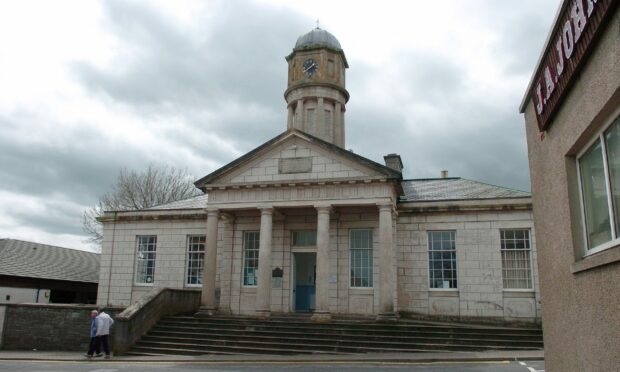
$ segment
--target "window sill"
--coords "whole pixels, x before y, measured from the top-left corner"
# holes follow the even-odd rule
[[[584,257],[580,260],[573,263],[570,268],[571,269],[571,273],[575,274],[609,264],[620,261],[620,244],[617,245],[604,250]]]
[[[457,289],[444,289],[432,288],[430,289],[429,290],[429,297],[459,297],[459,290]]]
[[[134,283],[134,286],[139,287],[153,287],[153,283]]]
[[[530,289],[525,289],[521,290],[517,289],[503,289],[503,297],[508,298],[535,298],[535,291]]]

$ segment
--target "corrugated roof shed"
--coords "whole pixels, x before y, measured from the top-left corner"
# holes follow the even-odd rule
[[[522,198],[531,197],[531,193],[460,178],[418,179],[401,181],[405,196],[401,197],[401,201],[430,201],[463,200],[495,199],[510,198]]]
[[[97,283],[99,275],[100,255],[96,253],[24,241],[9,239],[0,239],[0,275],[59,280]]]

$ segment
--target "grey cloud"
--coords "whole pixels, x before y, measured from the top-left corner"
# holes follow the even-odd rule
[[[234,2],[225,2],[217,19],[205,19],[203,27],[191,32],[168,22],[165,16],[143,5],[116,1],[104,2],[106,13],[106,26],[122,43],[138,50],[137,57],[128,61],[120,61],[110,68],[102,69],[83,62],[74,64],[73,70],[77,78],[94,92],[103,92],[116,100],[159,112],[165,110],[165,106],[172,104],[180,115],[191,115],[193,111],[220,112],[229,102],[241,102],[242,106],[257,105],[273,111],[285,111],[282,95],[286,87],[286,75],[287,67],[284,56],[290,52],[295,41],[293,36],[308,30],[298,27],[307,22],[295,13],[274,9],[267,11],[250,2],[244,2],[242,6]],[[217,130],[219,135],[234,137],[240,132],[252,129],[250,125],[232,130],[227,124],[202,122],[202,126],[209,130]],[[259,123],[276,133],[283,128],[280,123]]]

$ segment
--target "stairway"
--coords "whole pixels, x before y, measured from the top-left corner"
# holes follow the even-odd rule
[[[543,348],[541,328],[513,328],[453,323],[443,323],[403,320],[393,323],[381,323],[370,320],[355,320],[335,319],[329,323],[319,324],[312,322],[308,316],[273,316],[267,320],[228,316],[203,317],[199,316],[175,316],[162,319],[144,336],[134,346],[127,354],[134,355],[159,355],[164,354],[187,355],[216,354],[340,354],[388,352],[436,352],[502,350],[534,350]]]

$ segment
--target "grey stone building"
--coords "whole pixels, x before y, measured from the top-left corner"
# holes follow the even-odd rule
[[[288,86],[284,94],[288,116],[286,130],[269,141],[195,182],[205,195],[145,210],[108,212],[103,216],[104,234],[98,304],[125,307],[153,289],[165,287],[201,290],[205,311],[267,317],[272,313],[312,312],[315,319],[323,322],[336,314],[356,314],[390,319],[399,315],[436,316],[465,319],[539,321],[540,307],[531,198],[529,193],[444,175],[435,179],[403,180],[401,158],[395,154],[386,155],[382,165],[345,149],[345,107],[350,95],[345,86],[345,74],[348,64],[343,50],[334,36],[318,28],[300,37],[287,59],[288,65]]]
[[[551,371],[617,371],[620,365],[620,28],[619,1],[565,0],[561,4],[520,108],[525,120],[532,185],[535,223],[538,234],[539,262],[543,303],[543,324],[546,368]]]

